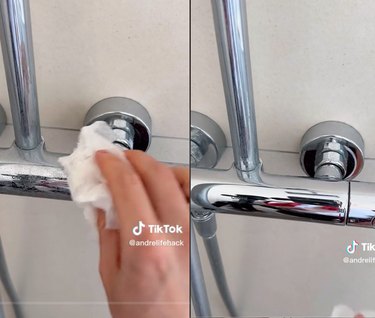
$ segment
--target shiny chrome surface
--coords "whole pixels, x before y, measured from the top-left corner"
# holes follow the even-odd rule
[[[329,181],[339,181],[344,179],[345,173],[342,169],[335,164],[328,163],[323,165],[317,166],[315,171],[314,178]]]
[[[275,218],[276,219],[297,220],[330,224],[354,226],[358,227],[375,228],[375,183],[370,182],[348,181],[331,182],[299,176],[284,176],[272,175],[261,172],[258,173],[258,177],[252,176],[252,183],[247,183],[238,179],[235,168],[223,169],[196,169],[191,169],[191,189],[192,211],[196,210],[200,212],[204,211],[208,216],[212,213],[225,213],[243,215]],[[234,159],[224,155],[218,166],[227,166]],[[206,230],[210,233],[210,229],[206,227]]]
[[[207,239],[212,237],[216,235],[217,229],[217,224],[215,215],[212,211],[203,209],[192,209],[191,214],[191,218],[193,221],[196,229],[198,233],[202,238]]]
[[[119,137],[116,142],[129,149],[136,149],[145,151],[149,148],[151,141],[151,118],[147,110],[140,104],[132,99],[121,97],[111,97],[100,101],[92,106],[87,113],[83,125],[89,125],[96,121],[105,121],[112,127]]]
[[[44,141],[37,148],[30,150],[21,150],[15,145],[8,149],[0,149],[0,194],[6,194],[26,196],[66,200],[71,200],[69,189],[65,175],[57,161],[58,157],[62,155],[45,151],[44,146]]]
[[[301,166],[307,175],[318,178],[328,180],[354,179],[361,171],[364,164],[364,152],[365,148],[363,139],[358,131],[348,124],[336,121],[326,121],[317,124],[308,129],[302,138],[300,146],[300,160]]]
[[[71,199],[66,177],[57,159],[70,153],[75,146],[79,131],[74,132],[61,129],[47,129],[43,129],[43,134],[50,147],[57,136],[63,136],[62,140],[64,144],[53,145],[55,151],[60,151],[65,153],[56,153],[47,151],[43,141],[37,148],[27,151],[20,149],[13,144],[10,148],[0,148],[0,194],[4,194],[37,197],[52,199],[67,200]],[[188,162],[188,158],[182,149],[187,150],[189,145],[188,140],[183,139],[160,137],[155,136],[151,147],[149,153],[157,159],[167,164],[179,165],[183,165]],[[9,133],[12,127],[7,125],[5,135],[10,138],[2,138],[2,146],[8,145],[11,141],[12,136]],[[165,151],[169,149],[181,149],[172,156]]]
[[[329,223],[336,224],[345,224],[349,205],[349,182],[328,182],[299,177],[283,177],[268,175],[261,172],[259,156],[253,95],[245,0],[212,0],[213,15],[224,89],[233,148],[234,169],[217,171],[200,169],[192,169],[192,199],[193,209],[208,209],[219,212]],[[301,144],[301,162],[311,177],[315,175],[324,179],[337,180],[343,178],[352,178],[359,173],[363,165],[363,141],[359,133],[350,126],[336,122],[317,124],[305,134]],[[329,136],[339,140],[340,149],[323,147]],[[312,152],[311,146],[314,150],[312,163],[306,168],[306,159]],[[317,146],[322,147],[321,152],[316,156]],[[236,173],[240,176],[241,181],[236,177]],[[341,145],[345,147],[343,152]],[[333,139],[328,141],[333,143]]]
[[[365,227],[370,228],[375,228],[375,183],[371,183],[351,181],[350,184],[350,207],[347,224],[353,226]]]
[[[329,181],[336,181],[343,180],[346,176],[348,172],[348,167],[349,151],[346,147],[344,143],[340,140],[334,137],[328,137],[320,142],[317,147],[315,156],[314,169],[314,178],[321,179]]]
[[[245,0],[212,0],[213,15],[225,96],[233,148],[233,167],[229,169],[192,169],[191,191],[192,209],[226,213],[267,217],[292,220],[299,220],[344,225],[348,222],[352,225],[367,224],[372,224],[372,209],[363,207],[359,186],[353,182],[353,187],[356,191],[350,193],[350,182],[336,180],[351,179],[358,175],[364,164],[364,142],[359,132],[349,125],[334,121],[319,123],[307,131],[301,142],[301,165],[308,175],[326,180],[334,180],[338,182],[330,182],[309,178],[270,175],[262,172],[259,158],[252,84]],[[371,191],[372,185],[363,185],[365,191],[371,197],[375,192]],[[350,194],[354,201],[350,203]],[[363,198],[363,202],[368,202],[368,199]]]
[[[120,118],[115,118],[111,119],[108,119],[109,124],[112,128],[112,129],[116,136],[116,140],[113,142],[127,149],[133,149],[134,147],[135,130],[132,124],[125,120]]]
[[[45,151],[40,128],[35,71],[32,42],[29,0],[0,0],[1,42],[9,96],[14,128],[15,142],[9,149],[0,149],[0,193],[17,195],[70,200],[70,193],[65,175],[57,161],[60,155]],[[109,98],[98,103],[91,108],[86,119],[88,124],[95,120],[107,120],[119,137],[117,141],[122,147],[146,150],[150,144],[151,132],[151,120],[146,110],[140,105],[132,100],[121,98]],[[4,111],[0,107],[0,132],[4,128],[6,119]],[[125,108],[126,113],[122,112]]]
[[[280,176],[263,173],[259,158],[249,50],[245,0],[211,0],[212,6],[216,37],[233,149],[233,166],[228,169],[203,169],[198,167],[191,169],[191,208],[192,218],[198,231],[203,237],[210,263],[221,293],[220,281],[226,283],[224,270],[215,233],[217,224],[212,221],[215,212],[224,213],[341,225],[348,225],[371,227],[375,226],[375,184],[356,184],[341,180],[354,178],[362,170],[364,158],[364,145],[362,137],[353,127],[339,122],[321,123],[311,128],[304,136],[301,143],[301,164],[306,173],[315,178]],[[199,148],[193,146],[191,150],[194,165],[204,157]],[[193,253],[191,261],[196,261]]]
[[[191,111],[190,146],[191,166],[194,167],[211,168],[215,167],[226,147],[226,139],[224,133],[214,120],[199,112]]]
[[[302,177],[289,177],[269,175],[260,172],[258,179],[251,184],[238,180],[234,169],[219,171],[200,169],[192,169],[192,187],[191,196],[193,209],[198,208],[209,209],[216,212],[283,219],[328,223],[341,225],[345,224],[349,201],[349,182],[337,182],[333,183]]]
[[[0,149],[0,193],[59,199],[71,199],[65,176],[57,162],[59,155],[45,151],[40,128],[35,71],[32,42],[29,4],[28,0],[0,0],[1,42],[14,130],[15,142],[9,149]],[[5,125],[5,114],[1,107],[0,118],[1,131]]]
[[[226,102],[233,149],[235,166],[238,170],[239,178],[246,179],[247,174],[242,172],[246,172],[257,170],[260,164],[258,149],[256,123],[252,83],[247,23],[246,0],[212,0],[212,5],[216,37],[218,48],[221,70]]]
[[[0,33],[5,70],[15,135],[16,144],[19,148],[28,150],[36,148],[42,142],[39,119],[38,104],[32,41],[29,4],[28,0],[0,0],[0,17],[1,29]]]

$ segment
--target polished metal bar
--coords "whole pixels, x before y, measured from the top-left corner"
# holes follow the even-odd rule
[[[0,148],[0,194],[14,195],[64,200],[71,200],[71,197],[66,175],[58,161],[59,157],[68,155],[68,154],[48,152],[45,148],[44,141],[37,148],[30,150],[23,150],[17,147],[13,144],[9,149]],[[171,156],[165,149],[187,149],[189,143],[187,139],[160,137],[154,136],[153,141],[148,153],[161,162],[168,165],[179,166],[187,166],[188,157],[185,157],[183,151],[178,151]],[[53,129],[48,129],[43,132],[47,140],[53,140],[57,134],[61,136],[66,142],[71,134],[67,134],[67,130]],[[63,150],[68,152],[71,147],[64,145]],[[67,143],[73,146],[75,139]]]
[[[237,179],[236,173],[233,169],[225,170],[192,169],[191,191],[192,209],[204,209],[214,212],[281,219],[322,223],[338,225],[345,225],[375,229],[375,183],[352,181],[329,182],[305,177],[293,177],[272,175],[259,173],[261,181],[250,184]]]
[[[271,175],[259,173],[260,180],[251,184],[238,180],[236,173],[233,168],[226,171],[218,170],[192,169],[191,191],[192,209],[207,209],[216,212],[281,219],[307,221],[340,225],[346,225],[349,203],[349,182],[345,181],[337,182],[329,182],[303,177],[291,177]]]
[[[47,167],[32,165],[6,164],[0,164],[0,194],[14,195],[64,200],[71,200],[68,184],[64,173],[61,168],[53,167]]]
[[[66,176],[57,160],[63,154],[58,154],[47,152],[44,148],[44,143],[41,143],[38,147],[32,150],[22,150],[13,145],[10,149],[0,149],[0,194],[4,194],[25,196],[66,200],[71,200],[70,192]]]
[[[375,228],[375,183],[360,182],[356,181],[350,181],[350,207],[347,220],[347,225],[354,226],[370,228]]]
[[[0,0],[0,16],[1,30],[0,34],[7,84],[15,135],[16,144],[19,148],[28,150],[36,148],[41,142],[41,137],[35,71],[31,30],[29,0]]]
[[[233,149],[235,166],[241,179],[246,180],[247,174],[242,173],[256,170],[260,164],[258,149],[257,133],[253,92],[251,70],[246,12],[246,0],[212,0],[212,5],[215,29],[225,96]]]
[[[211,317],[211,311],[206,288],[204,277],[202,270],[200,258],[197,244],[194,229],[195,228],[191,227],[191,240],[190,244],[191,250],[190,264],[191,270],[190,278],[191,284],[191,292],[192,302],[195,312],[196,317],[204,317],[208,318]]]

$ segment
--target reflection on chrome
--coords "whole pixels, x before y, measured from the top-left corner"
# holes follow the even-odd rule
[[[321,190],[317,190],[322,183],[327,184],[327,182],[302,178],[297,178],[285,177],[285,186],[281,187],[277,185],[284,178],[263,174],[260,180],[274,181],[268,185],[261,183],[245,184],[240,181],[227,183],[228,184],[210,182],[208,183],[196,184],[192,189],[192,200],[195,207],[213,210],[218,212],[257,216],[318,222],[323,222],[335,224],[345,224],[348,202],[348,183],[344,182],[337,182],[329,191],[326,184]],[[301,181],[305,181],[307,187],[295,187],[290,181],[294,179]],[[195,169],[193,175],[199,174],[199,169]],[[224,174],[225,172],[221,171],[216,173]],[[215,172],[211,171],[213,177]],[[286,184],[291,183],[290,187]]]
[[[270,175],[260,172],[249,175],[246,182],[239,180],[236,172],[234,168],[227,170],[201,169],[192,169],[191,193],[192,209],[206,209],[214,212],[293,220],[300,220],[305,221],[374,228],[375,224],[375,183],[371,183],[351,181],[329,182],[303,177],[294,177]]]
[[[52,153],[45,150],[44,141],[40,145],[34,149],[30,150],[21,150],[15,144],[11,147],[7,149],[0,149],[0,194],[7,194],[36,197],[55,199],[67,200],[71,199],[70,193],[66,177],[62,169],[56,159],[63,154]]]
[[[349,225],[364,227],[369,227],[373,229],[375,220],[375,183],[358,182],[352,181],[350,184],[350,206],[347,223]]]

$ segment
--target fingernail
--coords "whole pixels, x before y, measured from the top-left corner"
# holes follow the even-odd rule
[[[95,152],[94,157],[95,161],[98,163],[102,162],[103,160],[107,160],[108,158],[109,152],[105,150],[99,150]]]
[[[105,227],[105,215],[104,211],[100,210],[102,209],[97,209],[97,225],[99,229],[104,229]]]
[[[97,152],[96,150],[95,157],[96,158],[103,158],[103,159],[109,155],[110,153],[106,150],[98,150]]]
[[[100,150],[96,151],[96,154],[108,154],[109,152],[108,151],[103,149],[104,150]]]

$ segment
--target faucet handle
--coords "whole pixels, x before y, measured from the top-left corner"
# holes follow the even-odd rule
[[[335,121],[326,121],[317,124],[308,129],[301,140],[300,149],[300,161],[302,168],[307,175],[319,179],[330,181],[337,181],[347,179],[353,179],[359,174],[363,167],[364,163],[364,151],[365,147],[363,139],[359,132],[354,128],[346,123]]]
[[[206,115],[195,111],[191,111],[190,146],[191,166],[201,168],[211,168],[215,167],[226,147],[226,139],[222,130],[218,124]]]
[[[147,151],[151,142],[151,118],[147,110],[140,104],[132,99],[121,97],[111,97],[102,100],[93,105],[86,114],[83,125],[85,126],[89,125],[96,121],[105,121],[113,130],[118,137],[114,143],[118,144],[127,149],[136,149],[144,151]]]

